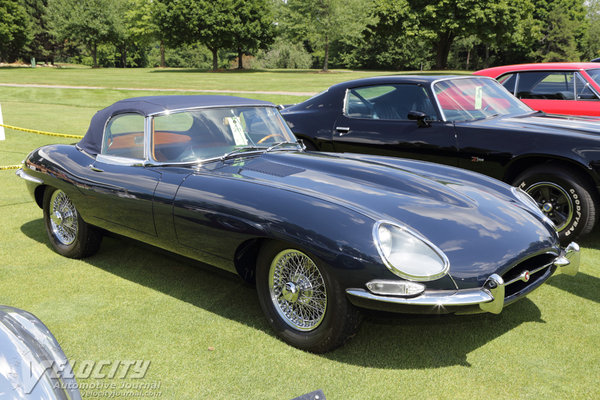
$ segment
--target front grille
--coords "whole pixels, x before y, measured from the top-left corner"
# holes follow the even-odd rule
[[[547,278],[551,272],[554,261],[557,255],[550,253],[546,253],[526,259],[509,270],[502,276],[505,283],[505,299],[516,297],[529,291],[528,289],[538,285],[535,283]],[[529,279],[526,283],[521,277],[525,272],[529,272]]]

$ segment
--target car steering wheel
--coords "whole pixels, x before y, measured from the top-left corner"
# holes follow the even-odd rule
[[[283,139],[286,139],[280,134],[276,134],[276,133],[274,134],[270,134],[263,137],[257,142],[257,144],[261,144],[265,141],[270,138],[279,137]]]

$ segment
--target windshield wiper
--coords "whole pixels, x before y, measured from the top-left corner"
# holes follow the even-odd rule
[[[260,151],[258,150],[264,151],[269,149],[265,146],[243,146],[245,147],[240,147],[233,150],[223,155],[219,158],[222,161],[239,156],[239,155],[243,155],[243,153],[254,151]]]
[[[284,142],[279,142],[273,145],[272,145],[266,149],[266,152],[269,152],[282,146],[287,145],[293,145],[297,148],[299,148],[300,144],[298,142],[286,141],[282,141]]]

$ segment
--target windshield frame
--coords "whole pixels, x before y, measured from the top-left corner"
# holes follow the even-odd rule
[[[430,85],[430,89],[443,122],[471,122],[498,116],[503,116],[512,115],[510,116],[527,114],[535,112],[533,109],[517,98],[495,79],[484,76],[455,76],[451,77],[446,77],[432,81]],[[523,109],[523,112],[516,113],[502,114],[497,113],[493,115],[481,118],[465,119],[449,119],[446,114],[440,102],[437,94],[435,90],[437,84],[447,81],[457,81],[460,80],[475,80],[486,81],[495,86],[500,91],[505,93],[510,100]]]

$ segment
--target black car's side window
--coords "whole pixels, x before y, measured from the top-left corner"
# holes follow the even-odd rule
[[[517,74],[511,73],[509,73],[498,78],[499,83],[500,83],[510,92],[514,95],[515,93],[516,84],[517,78]]]
[[[345,108],[345,115],[351,118],[391,120],[407,120],[409,111],[419,111],[427,114],[427,119],[434,119],[435,111],[432,103],[425,89],[421,86],[409,84],[402,84],[398,85],[384,85],[366,86],[348,89],[346,97]]]
[[[101,154],[106,155],[137,159],[144,159],[144,116],[132,113],[126,113],[117,115],[110,119],[105,128],[103,138]]]

